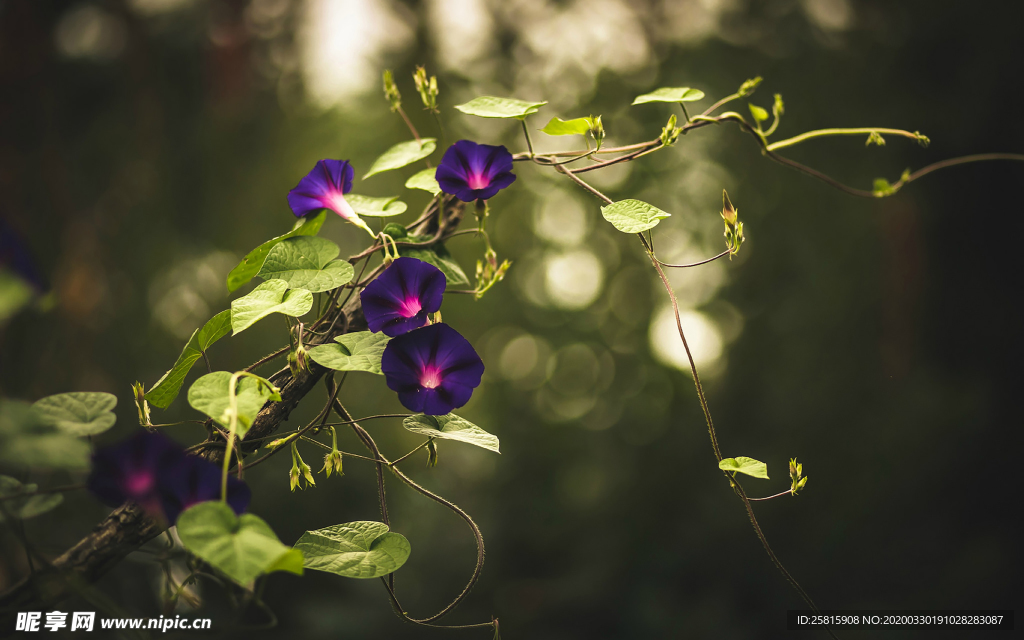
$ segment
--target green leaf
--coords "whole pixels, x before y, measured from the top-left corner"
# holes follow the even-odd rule
[[[246,586],[261,574],[276,570],[286,570],[301,574],[301,568],[296,572],[294,551],[282,543],[267,523],[253,514],[236,515],[228,505],[218,501],[206,501],[193,506],[180,515],[177,522],[177,533],[184,547],[242,586]]]
[[[436,168],[428,168],[420,171],[409,178],[405,183],[405,187],[411,189],[418,189],[430,192],[434,195],[438,195],[441,191],[435,177],[436,172]]]
[[[378,158],[371,167],[370,171],[363,176],[364,180],[372,176],[383,172],[400,168],[427,157],[433,153],[436,148],[435,138],[422,138],[419,142],[414,140],[396,144]]]
[[[555,136],[568,135],[585,135],[589,132],[593,125],[591,118],[583,117],[565,121],[556,117],[550,120],[541,131],[549,135]]]
[[[253,250],[228,274],[227,285],[229,292],[233,292],[258,274],[272,248],[281,241],[296,236],[314,236],[318,233],[326,218],[326,211],[321,211],[314,216],[307,216],[296,222],[292,231],[268,241]]]
[[[34,495],[38,488],[36,484],[23,484],[15,478],[0,475],[0,500],[3,500],[7,511],[15,517],[23,520],[31,518],[54,509],[63,502],[63,495],[59,493],[53,493]],[[4,514],[0,511],[0,522],[4,521]],[[24,496],[17,498],[13,496]]]
[[[345,199],[353,208],[357,214],[364,216],[377,217],[385,217],[397,215],[404,213],[407,209],[407,204],[397,199],[400,196],[384,197],[376,197],[364,196],[356,194],[348,194]]]
[[[467,276],[442,243],[438,243],[429,246],[417,247],[399,246],[399,256],[415,258],[436,266],[445,275],[448,288],[466,286],[470,284]],[[411,234],[401,225],[391,223],[385,227],[384,232],[389,234],[397,242],[423,242],[429,240],[430,236],[422,236]]]
[[[705,95],[703,91],[686,87],[664,87],[643,95],[636,97],[632,104],[634,105],[655,102],[662,102],[673,103],[699,101],[704,98]]]
[[[769,118],[769,114],[765,109],[751,103],[752,104],[748,104],[749,109],[753,117],[757,122],[761,122],[765,121]]]
[[[383,352],[390,338],[381,333],[372,333],[368,331],[361,331],[342,335],[335,338],[335,344],[328,344],[315,347],[309,350],[308,354],[315,362],[327,368],[339,371],[362,371],[382,375],[380,365]]]
[[[177,396],[187,374],[193,365],[211,345],[231,331],[231,310],[226,310],[217,314],[201,328],[194,332],[173,366],[145,395],[145,399],[152,405],[161,408],[166,408]]]
[[[29,303],[33,296],[32,287],[24,280],[8,270],[0,268],[0,323],[19,311]]]
[[[757,478],[768,479],[766,464],[757,460],[747,457],[740,456],[735,458],[728,458],[722,459],[719,463],[719,469],[729,472],[742,473]]]
[[[53,424],[49,423],[29,404],[21,401],[0,401],[0,462],[18,468],[33,467],[75,469],[88,468],[90,448],[84,440],[57,429]]]
[[[354,267],[345,260],[334,260],[340,252],[339,246],[329,240],[317,237],[296,237],[281,242],[271,250],[258,276],[266,280],[280,279],[286,282],[289,289],[303,289],[312,293],[327,291],[348,283],[354,276]]]
[[[188,393],[188,402],[195,409],[209,416],[226,428],[230,428],[229,404],[229,388],[231,373],[224,371],[219,371],[204,375],[193,383]],[[275,396],[263,385],[249,376],[244,376],[239,379],[236,389],[236,398],[238,417],[236,433],[239,439],[243,438],[257,415],[267,401],[273,399],[280,400],[280,396]]]
[[[311,309],[313,302],[313,296],[309,291],[299,288],[290,290],[287,281],[280,279],[272,279],[261,284],[244,297],[231,301],[231,323],[234,335],[236,335],[267,315],[275,312],[295,317],[303,315]]]
[[[104,432],[114,425],[116,418],[112,411],[117,403],[117,397],[111,394],[100,392],[72,392],[45,397],[34,403],[33,408],[43,421],[68,434],[78,436],[94,435]]]
[[[873,195],[876,197],[883,197],[890,196],[896,193],[897,189],[884,178],[876,178],[873,183]]]
[[[474,445],[500,454],[498,437],[483,430],[474,424],[454,414],[449,414],[442,416],[435,416],[419,414],[403,419],[403,425],[408,431],[429,437],[459,441]]]
[[[399,247],[399,254],[402,256],[415,258],[431,264],[435,266],[444,273],[447,281],[447,288],[454,288],[470,285],[469,280],[465,273],[443,245],[439,243],[430,247]]]
[[[638,233],[655,227],[661,220],[672,215],[642,201],[633,199],[627,199],[602,207],[601,211],[604,218],[619,230],[626,233]]]
[[[305,568],[332,573],[345,577],[365,579],[385,576],[395,571],[405,563],[411,553],[411,546],[404,536],[391,532],[386,524],[366,521],[358,521],[305,532],[296,543],[295,548],[301,551],[305,558]]]
[[[461,105],[457,104],[455,108],[466,114],[489,118],[512,118],[523,119],[527,116],[537,112],[541,106],[546,105],[547,101],[537,102],[531,102],[510,98],[505,98],[489,96],[481,96]]]
[[[299,575],[303,575],[304,571],[304,556],[300,550],[292,548],[290,549],[276,561],[265,570],[265,573],[270,573],[276,571],[285,571]]]

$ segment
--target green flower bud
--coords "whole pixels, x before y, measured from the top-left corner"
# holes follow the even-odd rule
[[[759,76],[755,78],[746,80],[740,87],[737,93],[740,97],[745,97],[752,94],[762,82],[762,77]]]
[[[135,381],[132,386],[135,402],[137,407],[140,425],[146,427],[151,426],[150,408],[145,398],[144,384]]]
[[[332,472],[336,472],[340,476],[344,476],[342,465],[342,453],[338,450],[337,441],[337,435],[334,427],[330,427],[332,434],[332,451],[324,457],[324,467],[320,472],[326,472],[327,477],[331,476]]]
[[[396,84],[395,84],[391,70],[385,70],[383,73],[384,93],[391,106],[391,111],[395,112],[401,107],[401,96]]]

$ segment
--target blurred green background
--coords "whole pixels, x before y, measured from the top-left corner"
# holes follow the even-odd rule
[[[438,75],[447,141],[465,138],[525,150],[515,123],[466,117],[451,107],[484,93],[551,102],[528,123],[537,130],[552,116],[603,115],[611,146],[654,138],[672,111],[667,105],[628,106],[634,96],[660,86],[693,86],[708,93],[701,109],[757,74],[766,80],[750,101],[768,108],[776,91],[787,104],[777,140],[819,126],[882,126],[919,130],[933,139],[928,150],[892,136],[884,148],[865,148],[862,137],[812,141],[787,154],[860,188],[937,160],[970,153],[1024,150],[1024,124],[1019,116],[1022,3],[829,0],[430,0],[276,0],[43,2],[0,1],[0,217],[24,238],[55,298],[50,312],[24,311],[0,327],[0,395],[26,399],[77,389],[117,393],[119,422],[102,443],[137,429],[129,384],[157,381],[195,328],[230,303],[223,278],[246,251],[293,224],[284,195],[321,157],[351,159],[359,177],[379,153],[410,136],[379,92],[380,70],[394,68],[411,117],[424,135],[437,135],[436,124],[418,106],[410,74],[419,63]],[[747,241],[737,259],[672,273],[725,453],[766,460],[772,480],[744,483],[753,496],[785,490],[787,458],[798,455],[810,479],[805,494],[758,504],[756,513],[779,556],[823,608],[1020,608],[1019,496],[1021,319],[1019,164],[971,165],[931,175],[889,200],[858,200],[762,158],[754,142],[734,127],[696,130],[667,150],[589,177],[613,198],[639,197],[673,213],[654,233],[659,256],[670,263],[705,258],[721,251],[720,191],[727,188],[746,225]],[[482,580],[449,624],[500,620],[505,638],[813,637],[785,631],[785,611],[803,604],[772,567],[715,465],[690,375],[683,371],[664,295],[637,242],[601,220],[596,200],[549,172],[517,162],[518,181],[492,202],[495,248],[514,263],[510,275],[481,301],[448,295],[443,316],[475,344],[487,366],[483,385],[460,413],[501,438],[501,456],[456,443],[440,443],[440,466],[427,470],[423,454],[406,463],[411,476],[469,511],[483,530],[489,552]],[[238,616],[210,583],[200,589],[206,613],[226,635],[325,638],[486,637],[489,631],[443,632],[403,625],[392,613],[381,584],[312,573],[271,576],[264,594],[280,621],[271,631],[244,631],[266,617],[255,609]],[[473,569],[473,539],[458,518],[391,481],[392,527],[410,538],[414,554],[397,575],[399,592],[413,616],[433,613],[456,595]],[[250,473],[253,507],[290,544],[306,529],[379,517],[371,467],[349,458],[344,478],[319,479],[315,489],[289,494],[285,455]],[[44,551],[59,555],[109,511],[81,492],[25,528]],[[159,571],[136,553],[98,583],[128,615],[157,615]],[[239,369],[287,342],[283,323],[267,321],[237,339],[220,341],[210,354],[217,369]],[[353,374],[342,397],[356,416],[403,410],[379,377]],[[0,529],[0,586],[10,585],[28,570],[14,536]],[[393,420],[366,425],[393,458],[420,442]],[[398,195],[412,167],[355,183],[359,194]],[[366,236],[332,216],[322,234],[355,253]],[[483,247],[468,235],[449,247],[470,274]],[[293,415],[292,428],[317,413],[320,389]],[[183,396],[156,420],[193,418]],[[550,151],[579,143],[535,133],[537,146]],[[422,192],[404,192],[411,221],[428,199]],[[174,433],[185,443],[202,438],[202,427],[184,426]],[[29,479],[45,486],[77,480],[38,472]],[[869,637],[912,637],[894,630]],[[343,449],[360,450],[346,433]]]

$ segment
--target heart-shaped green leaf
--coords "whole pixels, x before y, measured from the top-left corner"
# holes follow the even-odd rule
[[[604,218],[619,230],[626,233],[638,233],[652,228],[665,218],[670,217],[670,214],[642,201],[633,199],[627,199],[602,207],[601,211]]]
[[[164,374],[150,390],[145,393],[145,399],[151,404],[157,407],[166,408],[177,396],[187,374],[193,365],[212,344],[224,336],[231,332],[231,310],[226,310],[217,314],[202,327],[193,333],[171,370]]]
[[[766,121],[769,117],[767,110],[751,103],[748,107],[753,117],[757,122],[761,122]]]
[[[0,268],[0,322],[5,321],[31,302],[35,294],[31,285],[26,281],[7,269]]]
[[[633,105],[655,102],[667,102],[672,103],[698,101],[704,98],[705,94],[699,90],[686,87],[665,87],[637,97],[633,100]]]
[[[428,168],[420,171],[409,178],[406,182],[405,187],[411,189],[418,189],[430,192],[434,195],[438,195],[441,191],[435,177],[437,168]]]
[[[381,360],[383,352],[390,338],[382,333],[373,333],[367,331],[344,334],[335,338],[335,343],[315,347],[309,350],[308,354],[317,363],[327,368],[339,371],[362,371],[381,375]]]
[[[531,102],[510,98],[487,96],[480,96],[466,103],[454,107],[466,114],[489,118],[512,118],[523,119],[527,116],[537,112],[541,106],[546,105],[547,101],[537,102]]]
[[[0,462],[18,468],[30,467],[79,469],[88,467],[90,450],[88,442],[61,430],[44,419],[32,406],[25,402],[0,399]]]
[[[44,397],[33,404],[33,408],[45,423],[52,425],[66,433],[77,436],[95,435],[104,432],[114,425],[116,418],[112,411],[117,403],[117,397],[111,394],[100,392],[71,392]]]
[[[295,563],[295,551],[282,543],[267,523],[253,514],[236,515],[228,505],[218,501],[206,501],[193,506],[180,515],[177,522],[177,533],[184,547],[242,586],[246,586],[261,574],[277,570],[285,570],[302,575],[302,566]]]
[[[735,458],[724,458],[719,463],[719,468],[725,471],[745,474],[757,478],[768,479],[766,464],[755,459],[743,456],[739,456]]]
[[[272,239],[262,244],[251,252],[228,274],[227,283],[228,290],[233,292],[258,274],[271,249],[277,244],[285,239],[297,236],[314,236],[318,233],[326,218],[326,209],[314,215],[307,216],[296,222],[294,227],[290,232]]]
[[[313,296],[309,291],[299,288],[289,290],[288,282],[281,279],[272,279],[261,284],[245,296],[231,302],[231,322],[234,336],[236,335],[267,315],[275,312],[295,317],[303,315],[311,309],[313,302]]]
[[[436,142],[434,138],[423,138],[419,141],[414,140],[396,144],[378,158],[373,164],[369,172],[363,176],[364,180],[372,176],[383,172],[400,168],[427,157],[433,153],[436,148]]]
[[[591,118],[584,117],[565,121],[556,117],[551,119],[541,131],[549,135],[557,136],[578,134],[583,135],[587,134],[593,126],[593,122]]]
[[[188,392],[188,402],[195,409],[209,416],[226,428],[230,428],[230,419],[229,410],[230,406],[229,389],[232,374],[225,371],[218,371],[203,376],[194,382]],[[280,396],[273,393],[265,385],[250,377],[244,376],[239,378],[236,390],[236,403],[238,418],[236,429],[237,436],[242,439],[261,409],[268,400],[280,400]]]
[[[294,546],[303,553],[306,568],[333,573],[345,577],[366,579],[384,576],[394,572],[404,564],[411,552],[410,544],[404,536],[389,531],[389,527],[381,522],[358,521],[305,532]]]
[[[284,280],[290,289],[304,289],[312,293],[327,291],[348,283],[354,275],[354,270],[351,264],[344,260],[334,260],[340,252],[339,246],[329,240],[318,237],[296,237],[280,242],[271,250],[258,276],[266,280],[279,279]]]
[[[0,500],[4,500],[4,506],[11,515],[22,520],[31,518],[54,509],[63,502],[63,495],[59,493],[52,493],[37,495],[33,495],[37,490],[37,484],[23,484],[15,478],[0,475]],[[4,522],[4,515],[0,511],[0,522]]]
[[[386,197],[373,197],[354,194],[347,194],[345,199],[357,214],[364,216],[377,217],[387,217],[397,215],[404,213],[407,209],[406,203],[398,200],[398,196]]]
[[[402,425],[409,431],[428,437],[459,441],[474,445],[500,454],[498,438],[466,420],[453,414],[449,414],[442,416],[435,416],[419,414],[405,418]]]

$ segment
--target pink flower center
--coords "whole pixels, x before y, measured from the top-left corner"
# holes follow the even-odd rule
[[[341,191],[333,191],[323,197],[324,205],[345,219],[350,220],[356,219],[356,215],[350,204],[346,201]]]
[[[490,180],[485,174],[469,173],[467,182],[470,189],[477,190],[486,188],[489,184]]]
[[[412,317],[418,314],[422,309],[422,304],[418,297],[408,297],[403,300],[401,307],[399,310],[399,314],[406,318]]]
[[[420,376],[420,384],[427,389],[434,389],[441,385],[442,381],[442,376],[441,372],[438,368],[431,366],[426,366]]]
[[[129,495],[140,496],[146,493],[152,488],[154,478],[152,474],[147,471],[138,471],[131,474],[126,478],[126,490]]]

